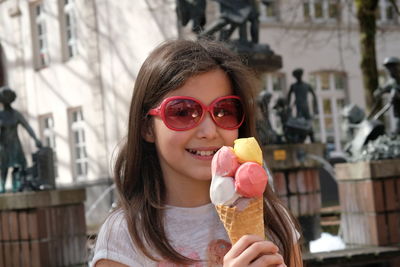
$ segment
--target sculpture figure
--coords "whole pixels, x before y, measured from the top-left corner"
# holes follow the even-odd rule
[[[386,83],[383,87],[379,87],[378,89],[374,91],[374,97],[382,97],[383,94],[389,93],[389,99],[387,104],[376,114],[375,113],[374,119],[377,119],[383,114],[391,107],[393,107],[393,113],[396,122],[394,134],[400,134],[400,59],[395,57],[389,57],[385,59],[383,64],[386,68],[390,76],[389,80]]]
[[[307,137],[312,134],[312,127],[310,121],[305,119],[301,117],[297,117],[295,118],[291,116],[291,109],[287,104],[286,99],[282,98],[278,98],[273,108],[279,117],[281,121],[283,128],[283,135],[286,143],[292,144],[303,143]]]
[[[248,42],[247,31],[247,22],[250,22],[250,27],[251,39],[253,43],[258,43],[259,27],[259,22],[258,18],[259,16],[258,5],[256,0],[216,0],[220,5],[220,16],[210,27],[200,34],[202,36],[212,36],[215,32],[221,31],[219,39],[224,41],[228,40],[234,31],[239,27],[239,42],[246,43]]]
[[[311,94],[313,99],[313,110],[316,115],[318,111],[317,99],[314,91],[310,84],[306,83],[307,82],[302,81],[303,69],[297,67],[292,73],[296,80],[296,82],[291,85],[288,95],[287,101],[290,106],[292,94],[296,95],[295,96],[296,116],[298,118],[302,118],[311,123],[312,117],[309,110],[308,101],[308,94]],[[313,132],[311,130],[310,137],[311,142],[314,142]]]
[[[269,105],[271,100],[272,94],[265,90],[264,90],[258,95],[257,100],[257,104],[261,112],[261,119],[256,120],[256,128],[262,145],[281,143],[279,136],[277,134],[272,127],[272,126],[269,119]]]
[[[382,95],[388,93],[389,97],[387,103],[377,112],[375,112],[378,106],[375,105],[368,117],[360,122],[356,132],[350,142],[346,145],[345,150],[350,156],[350,160],[354,161],[365,160],[375,160],[393,158],[398,158],[400,154],[400,145],[398,136],[400,132],[400,64],[400,60],[395,57],[389,57],[385,59],[383,64],[386,68],[390,76],[390,77],[384,86],[377,89],[373,92],[374,97],[382,97]],[[393,106],[393,113],[396,122],[395,131],[391,134],[385,133],[385,125],[378,119],[387,111]]]
[[[400,131],[400,61],[397,57],[389,57],[385,59],[383,64],[389,73],[390,77],[384,86],[375,90],[373,94],[375,98],[380,97],[384,94],[389,93],[389,97],[387,103],[377,112],[378,104],[375,105],[369,115],[365,118],[364,113],[359,108],[352,105],[345,108],[343,114],[348,129],[350,134],[350,140],[345,146],[345,150],[349,156],[349,160],[354,161],[362,161],[394,158],[398,158],[400,154],[400,145],[398,136]],[[393,113],[396,121],[395,130],[392,134],[386,133],[384,123],[378,119],[387,111],[393,106]]]
[[[347,135],[348,142],[344,145],[344,150],[348,155],[350,160],[354,160],[361,155],[363,150],[368,143],[376,139],[385,133],[385,129],[384,125],[381,121],[374,119],[367,119],[363,110],[356,105],[351,104],[346,106],[345,106],[342,112],[343,119],[342,126],[345,131]]]
[[[360,108],[360,107],[354,104],[349,104],[344,107],[341,113],[341,114],[343,118],[341,126],[343,131],[346,135],[346,140],[352,140],[354,137],[361,124],[361,123],[365,118],[365,114],[364,110]]]
[[[202,31],[206,21],[205,11],[206,7],[206,0],[177,0],[176,4],[177,6],[176,10],[178,18],[182,26],[186,26],[189,21],[192,20],[192,31],[198,34]]]
[[[33,130],[25,119],[21,113],[11,107],[12,102],[16,99],[16,94],[13,90],[6,86],[0,88],[0,101],[3,105],[3,109],[0,113],[0,193],[5,193],[5,188],[6,180],[9,168],[13,168],[12,175],[12,183],[13,191],[15,192],[19,190],[22,182],[23,176],[26,170],[26,161],[18,134],[18,126],[20,125],[24,127],[29,134],[35,141],[37,147],[40,148],[42,145],[40,141],[36,136]]]

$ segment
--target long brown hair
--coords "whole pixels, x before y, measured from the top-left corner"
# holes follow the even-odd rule
[[[119,152],[114,169],[115,182],[119,193],[119,208],[124,211],[131,237],[137,248],[146,256],[155,261],[161,260],[150,253],[148,246],[164,259],[181,264],[188,264],[196,262],[182,255],[173,248],[166,237],[163,220],[166,191],[154,143],[147,143],[142,136],[150,124],[147,112],[159,104],[167,93],[182,86],[190,77],[219,68],[227,74],[232,84],[234,94],[240,96],[243,101],[246,118],[244,123],[239,130],[239,137],[255,136],[255,125],[253,96],[255,85],[254,75],[242,62],[239,57],[222,44],[217,42],[206,40],[193,41],[183,40],[176,40],[163,43],[150,54],[141,67],[136,80],[130,108],[128,135]],[[284,254],[285,262],[289,262],[290,251],[294,241],[292,229],[289,225],[287,217],[282,209],[277,208],[278,202],[267,189],[266,197],[268,201],[266,208],[266,228],[272,228],[268,231],[278,241]]]

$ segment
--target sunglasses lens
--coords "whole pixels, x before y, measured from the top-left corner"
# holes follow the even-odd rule
[[[166,124],[173,128],[180,129],[184,129],[193,127],[197,123],[198,123],[202,115],[202,108],[200,104],[192,100],[186,99],[178,99],[169,101],[165,108],[165,116]]]
[[[242,105],[240,99],[230,98],[226,98],[228,99],[223,99],[215,103],[213,110],[214,119],[217,125],[223,128],[231,128],[233,129],[238,127],[242,121],[244,114]]]

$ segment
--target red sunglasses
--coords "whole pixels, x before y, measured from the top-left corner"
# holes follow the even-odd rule
[[[244,113],[242,103],[238,96],[227,96],[216,98],[208,107],[195,98],[182,96],[175,96],[164,99],[158,107],[150,110],[148,114],[155,116],[160,116],[165,124],[168,128],[177,131],[183,131],[192,129],[201,123],[205,116],[206,112],[209,112],[216,125],[224,129],[232,130],[240,127],[244,120]]]

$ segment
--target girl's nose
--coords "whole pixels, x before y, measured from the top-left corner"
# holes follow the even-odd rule
[[[197,137],[202,138],[212,139],[216,137],[217,133],[217,127],[218,127],[214,122],[209,112],[207,112],[203,120],[197,127]]]

